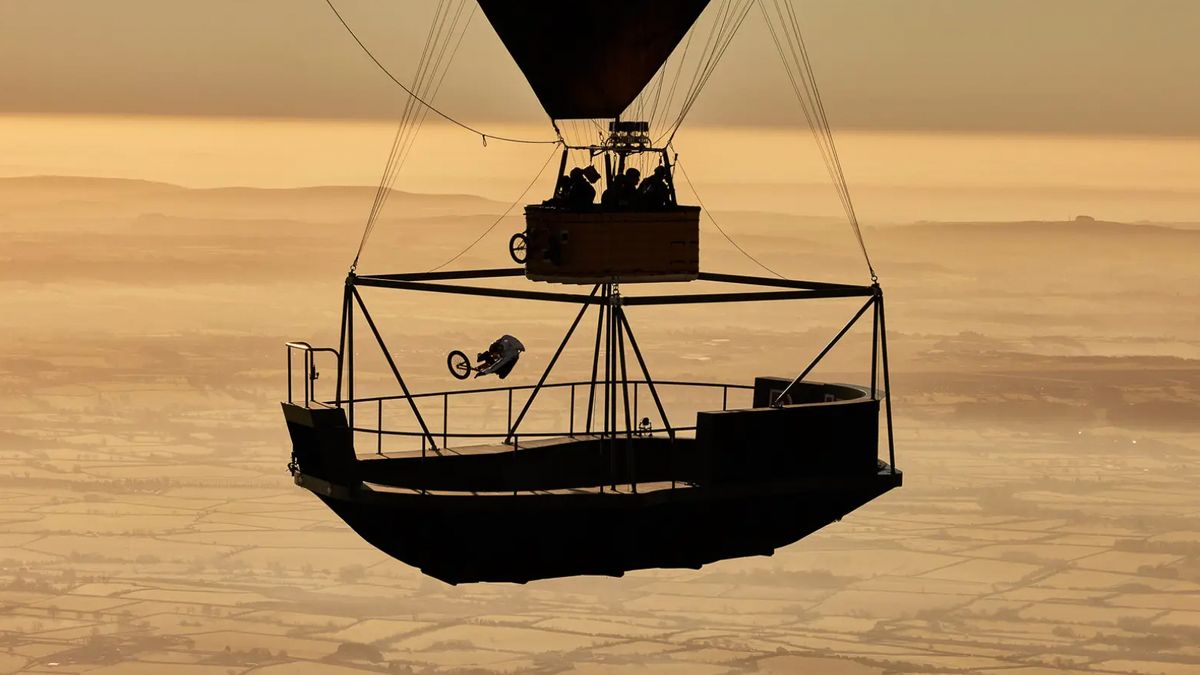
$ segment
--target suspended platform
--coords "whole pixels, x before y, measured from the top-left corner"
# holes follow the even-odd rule
[[[722,559],[775,553],[902,484],[892,445],[881,291],[877,288],[700,273],[701,280],[770,287],[752,292],[624,297],[612,284],[598,284],[589,295],[458,285],[446,281],[522,275],[518,269],[349,278],[338,349],[288,343],[289,397],[282,405],[293,447],[290,467],[296,484],[312,492],[367,542],[397,559],[447,583],[514,582],[578,575],[622,576],[627,571],[652,568],[696,568]],[[582,307],[537,384],[421,393],[410,391],[357,289],[366,286],[577,303]],[[759,377],[750,383],[654,381],[624,313],[624,305],[730,302],[858,296],[867,302],[798,378]],[[871,384],[864,386],[811,382],[803,378],[861,316],[874,309]],[[383,351],[402,393],[390,396],[354,397],[353,364],[355,323],[364,322]],[[599,307],[592,365],[594,377],[586,381],[548,382],[551,372],[588,308]],[[507,398],[507,417],[490,431],[455,432],[450,419],[477,421],[474,411],[493,410]],[[335,397],[319,401],[315,392],[316,359],[335,359],[338,370]],[[560,428],[530,431],[521,425],[537,401],[544,428],[547,415],[563,421]],[[666,402],[716,400],[720,405],[692,407],[683,426]],[[301,353],[302,396],[292,389],[292,354]],[[887,417],[887,455],[879,458],[880,412]],[[402,415],[415,423],[399,429],[383,424]]]

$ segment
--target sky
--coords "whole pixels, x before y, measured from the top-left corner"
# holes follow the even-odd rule
[[[1200,136],[1200,3],[1190,0],[795,0],[832,121],[842,129],[1176,136]],[[149,0],[0,0],[0,113],[111,114],[372,119],[395,119],[404,103],[403,94],[373,67],[338,23],[323,0],[210,0],[200,3]],[[797,123],[799,114],[758,11],[746,22],[689,119],[690,123],[745,126],[777,126]],[[463,120],[533,123],[545,119],[533,95],[482,15],[475,15],[437,103]],[[412,72],[435,6],[433,0],[334,0],[363,39],[395,73]]]

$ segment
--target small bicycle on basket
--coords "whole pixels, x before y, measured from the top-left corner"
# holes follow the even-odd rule
[[[519,264],[523,264],[527,261],[528,251],[528,243],[526,233],[519,232],[512,235],[509,241],[509,252],[512,259]]]

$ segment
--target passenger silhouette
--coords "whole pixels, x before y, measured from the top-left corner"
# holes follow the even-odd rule
[[[568,195],[567,204],[570,208],[583,210],[592,206],[596,196],[596,191],[593,185],[600,177],[600,173],[591,165],[583,168],[573,168],[570,173],[570,187]]]
[[[668,205],[670,191],[667,181],[669,173],[665,166],[657,166],[652,175],[644,180],[638,190],[638,201],[641,207],[650,210],[662,209]]]
[[[567,201],[571,186],[572,179],[567,175],[560,175],[557,180],[553,197],[542,202],[544,206],[563,206]]]
[[[616,174],[612,178],[608,186],[601,195],[601,205],[607,209],[613,209],[617,208],[626,178],[625,174]]]
[[[634,208],[638,206],[637,201],[640,176],[640,171],[635,168],[631,167],[626,170],[617,199],[617,204],[619,208]]]

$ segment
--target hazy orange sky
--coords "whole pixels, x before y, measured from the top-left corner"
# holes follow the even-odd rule
[[[1193,0],[845,0],[797,2],[831,117],[839,128],[1179,135],[1200,135],[1200,3]],[[396,118],[404,97],[361,54],[321,0],[208,0],[199,4],[150,0],[4,0],[0,7],[0,112]],[[796,123],[799,116],[760,15],[754,10],[692,115],[692,122],[745,125]],[[446,109],[467,120],[540,121],[539,105],[482,15],[476,14],[439,100]],[[380,58],[398,73],[408,74],[417,60],[435,4],[432,0],[337,0],[337,4]]]

